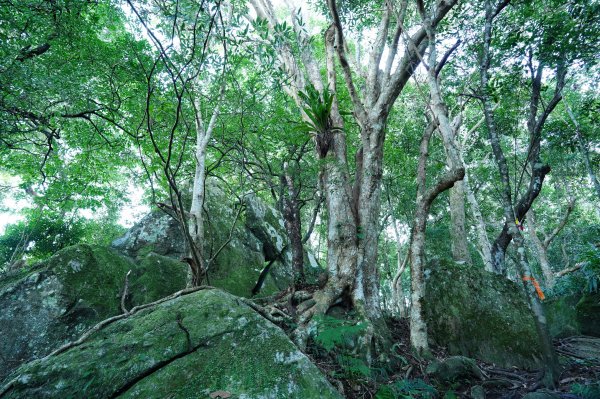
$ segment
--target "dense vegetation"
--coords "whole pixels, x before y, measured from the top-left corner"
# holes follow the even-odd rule
[[[534,316],[546,365],[544,383],[552,387],[558,380],[557,362],[541,299],[598,291],[600,275],[600,186],[597,175],[600,163],[600,2],[575,0],[309,1],[305,2],[165,0],[26,0],[0,2],[0,197],[5,215],[17,212],[23,219],[6,227],[0,239],[0,269],[26,268],[67,246],[79,243],[107,244],[124,232],[120,219],[136,192],[150,208],[164,210],[178,222],[187,246],[191,285],[202,285],[210,276],[210,255],[204,252],[205,225],[212,215],[204,210],[208,178],[215,178],[232,201],[223,205],[241,211],[246,197],[253,192],[282,212],[291,251],[296,292],[307,288],[304,250],[311,250],[329,275],[294,311],[294,336],[301,347],[314,323],[327,326],[327,312],[341,301],[349,305],[359,325],[331,324],[330,335],[319,335],[326,352],[342,332],[367,336],[377,354],[384,353],[396,339],[385,320],[390,316],[410,318],[410,345],[418,356],[429,356],[428,326],[424,318],[426,269],[437,261],[451,261],[501,275],[522,285]]]

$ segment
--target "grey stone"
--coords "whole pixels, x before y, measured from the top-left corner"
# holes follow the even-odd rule
[[[3,398],[109,398],[113,397],[134,398],[204,398],[217,391],[228,393],[234,398],[336,398],[342,398],[318,369],[289,339],[282,330],[257,314],[235,297],[222,291],[214,289],[196,292],[155,306],[113,323],[90,336],[84,343],[55,356],[38,360],[23,366],[11,376]]]

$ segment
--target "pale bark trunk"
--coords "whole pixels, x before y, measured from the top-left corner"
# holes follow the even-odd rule
[[[427,219],[431,205],[440,193],[450,188],[458,181],[464,177],[464,169],[455,139],[456,135],[448,117],[448,111],[442,97],[439,85],[435,41],[435,33],[433,27],[428,27],[428,33],[430,45],[428,72],[428,80],[431,98],[431,111],[433,118],[423,135],[420,146],[420,154],[417,173],[417,192],[416,207],[411,238],[410,252],[411,268],[411,315],[410,319],[411,345],[417,354],[425,354],[429,352],[427,328],[423,313],[423,306],[424,286],[423,275],[425,260],[425,244]],[[440,132],[446,151],[448,170],[428,189],[426,184],[428,149],[430,139],[436,127]]]
[[[451,237],[451,247],[453,260],[457,262],[469,264],[469,266],[472,262],[468,248],[467,233],[465,227],[465,191],[463,182],[459,181],[449,190],[451,225],[450,231]]]
[[[491,245],[487,234],[486,225],[477,200],[470,186],[468,175],[468,171],[466,171],[465,176],[463,180],[465,192],[470,206],[471,211],[475,220],[479,246],[479,252],[483,262],[485,270],[489,272],[494,272],[493,266],[491,249]]]
[[[537,219],[533,210],[531,208],[528,213],[529,219],[529,229],[530,235],[539,256],[540,264],[545,280],[547,287],[553,287],[555,280],[555,275],[552,270],[549,260],[548,251],[549,246],[560,232],[566,225],[570,215],[574,209],[575,205],[575,199],[571,198],[569,202],[565,213],[556,227],[549,235],[544,235],[544,241],[540,240],[538,236],[538,228]]]
[[[537,221],[533,209],[530,209],[528,213],[528,228],[531,239],[535,247],[537,253],[545,283],[546,287],[552,287],[554,284],[554,276],[549,260],[548,256],[547,247],[545,247],[543,242],[539,239],[537,231]]]
[[[407,317],[407,310],[404,290],[402,283],[402,276],[405,270],[409,260],[409,255],[408,250],[405,256],[402,255],[402,245],[400,233],[395,219],[393,220],[397,257],[397,269],[392,281],[392,298],[397,312],[400,317]]]
[[[205,186],[206,174],[205,170],[207,150],[208,143],[212,135],[217,119],[219,115],[220,105],[224,95],[224,82],[221,86],[218,102],[213,111],[208,126],[205,126],[201,113],[201,104],[197,98],[194,103],[195,113],[196,141],[195,154],[195,172],[192,190],[192,201],[188,217],[189,234],[191,238],[189,253],[191,271],[191,285],[194,286],[200,285],[206,273],[206,262],[204,250],[204,216],[203,211],[205,199]]]

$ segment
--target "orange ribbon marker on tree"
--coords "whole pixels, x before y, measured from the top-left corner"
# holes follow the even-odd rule
[[[544,300],[545,298],[545,296],[539,284],[535,278],[531,276],[524,276],[523,279],[525,281],[531,281],[537,293],[540,300]]]

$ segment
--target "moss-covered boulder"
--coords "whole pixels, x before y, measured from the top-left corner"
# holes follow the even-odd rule
[[[558,338],[562,338],[580,334],[581,328],[577,316],[576,306],[580,299],[581,295],[569,295],[567,296],[555,297],[544,301],[543,305],[545,312],[549,331],[552,337]]]
[[[62,250],[47,260],[18,275],[7,275],[0,278],[0,357],[0,379],[24,362],[45,355],[55,348],[75,338],[92,325],[103,319],[121,313],[120,302],[126,274],[131,270],[129,296],[125,305],[129,307],[156,300],[185,287],[186,269],[182,264],[169,258],[153,255],[146,257],[137,265],[113,250],[97,246],[77,245]]]
[[[286,246],[287,238],[280,213],[255,196],[250,196],[245,204],[245,211],[238,216],[236,206],[227,195],[214,180],[207,181],[205,208],[208,216],[205,221],[205,240],[204,249],[207,259],[216,256],[209,270],[209,284],[239,296],[250,297],[261,272],[271,259],[279,260],[271,267],[260,291],[262,295],[269,295],[288,287],[292,281],[291,256]],[[155,253],[181,260],[186,251],[185,240],[176,221],[170,216],[160,211],[155,211],[146,216],[123,236],[112,243],[113,247],[134,260],[151,253]],[[282,249],[284,254],[278,256]]]
[[[596,293],[584,295],[576,306],[576,316],[581,328],[581,333],[587,335],[598,337],[600,337],[600,292],[596,292]]]
[[[233,296],[219,290],[203,290],[168,301],[115,322],[91,335],[85,342],[58,355],[38,360],[20,367],[5,383],[3,398],[114,398],[208,398],[218,390],[234,398],[342,398],[305,355],[301,353],[280,329],[260,316]]]
[[[498,364],[503,367],[518,366],[529,368],[537,368],[541,360],[541,351],[532,313],[529,308],[521,287],[501,276],[476,268],[449,262],[435,262],[427,272],[426,291],[424,300],[425,316],[430,336],[437,344],[447,347],[450,354],[466,356]]]

